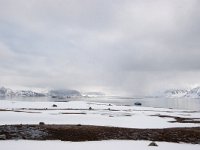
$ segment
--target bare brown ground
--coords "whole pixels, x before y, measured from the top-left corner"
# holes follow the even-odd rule
[[[7,139],[16,139],[39,140],[51,140],[74,141],[87,141],[110,140],[145,140],[156,141],[177,142],[175,143],[181,142],[197,144],[200,144],[200,127],[190,128],[177,128],[155,129],[135,129],[127,128],[107,127],[99,126],[79,125],[4,125],[0,127],[0,135],[5,135]]]

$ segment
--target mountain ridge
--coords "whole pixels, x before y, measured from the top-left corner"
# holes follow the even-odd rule
[[[35,92],[31,90],[19,90],[15,91],[9,88],[1,87],[0,90],[0,97],[43,97],[48,96],[58,98],[62,97],[63,98],[74,96],[81,96],[81,93],[79,91],[75,90],[63,90],[65,89],[59,90],[50,90],[46,92]]]
[[[200,98],[200,87],[194,87],[196,88],[188,89],[173,89],[165,90],[161,95],[161,97],[174,98]]]

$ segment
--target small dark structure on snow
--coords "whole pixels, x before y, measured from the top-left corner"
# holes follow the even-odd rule
[[[39,122],[39,125],[45,125],[45,123],[43,122]]]
[[[134,105],[139,106],[141,106],[143,104],[139,102],[135,102]]]
[[[57,105],[55,104],[53,104],[52,107],[57,107]]]
[[[158,146],[155,142],[151,142],[148,146]]]

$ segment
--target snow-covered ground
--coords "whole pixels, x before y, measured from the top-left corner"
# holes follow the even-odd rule
[[[200,118],[200,112],[196,112],[185,110],[179,110],[160,108],[141,107],[133,106],[119,106],[111,104],[103,103],[98,103],[81,101],[59,102],[35,102],[13,101],[1,100],[0,103],[0,116],[0,125],[9,124],[37,124],[40,122],[44,122],[47,124],[78,124],[89,125],[112,126],[120,127],[137,128],[158,128],[181,127],[195,127],[200,126],[200,124],[190,123],[171,123],[168,121],[174,121],[174,118],[166,117],[162,118],[155,115],[161,115],[181,117],[190,118]],[[52,107],[54,103],[58,107]],[[92,110],[88,110],[91,106]],[[7,109],[9,111],[3,111]]]
[[[7,141],[2,141],[0,142],[0,146],[2,150],[45,150],[43,149],[52,150],[57,150],[55,149],[62,150],[67,150],[65,149],[74,150],[123,150],[134,150],[132,149],[139,150],[167,150],[171,149],[178,150],[200,150],[200,146],[199,145],[189,144],[185,144],[181,143],[181,144],[174,143],[160,142],[155,142],[159,145],[156,147],[148,146],[150,142],[151,141],[111,141],[102,141],[82,142],[73,142],[53,141],[31,141],[21,140],[17,141],[9,140]]]
[[[0,100],[0,125],[11,124],[37,124],[40,122],[44,122],[47,124],[82,124],[89,125],[112,126],[120,127],[137,128],[158,128],[181,127],[193,127],[200,126],[200,124],[190,123],[171,123],[168,121],[174,121],[174,118],[162,118],[155,115],[175,116],[179,117],[192,118],[198,118],[195,120],[200,120],[200,112],[196,111],[180,110],[169,109],[161,108],[139,107],[135,106],[119,106],[112,104],[81,101],[59,102],[33,102]],[[155,142],[158,144],[158,147],[152,147],[148,146],[151,141],[141,141],[123,140],[125,141],[117,140],[101,141],[79,142],[48,141],[9,140],[4,141],[0,141],[0,148],[3,150],[28,150],[40,150],[44,149],[53,150],[57,149],[62,150],[66,149],[75,150],[101,150],[99,149],[112,150],[112,149],[119,150],[123,149],[130,150],[134,149],[147,150],[153,150],[151,149],[162,150],[174,149],[179,150],[186,150],[190,149],[195,150],[200,150],[200,145],[191,144],[159,142]],[[57,105],[57,107],[53,107],[53,105]],[[92,110],[88,110],[91,106]]]

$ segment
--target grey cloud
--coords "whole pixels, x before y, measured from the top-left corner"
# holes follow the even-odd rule
[[[71,1],[67,0],[43,0],[39,1],[35,0],[21,0],[17,1],[11,0],[0,0],[0,72],[0,84],[25,86],[29,87],[76,88],[82,90],[100,90],[112,93],[124,93],[132,95],[148,94],[159,89],[170,87],[176,87],[189,86],[200,83],[198,77],[200,69],[199,52],[200,44],[200,15],[199,9],[200,4],[198,0],[184,0],[180,2],[179,0],[127,0],[123,1],[119,0],[75,0]]]

